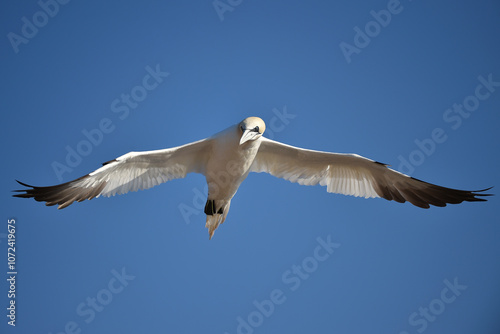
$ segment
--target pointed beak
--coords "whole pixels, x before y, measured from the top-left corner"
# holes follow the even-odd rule
[[[241,137],[239,144],[241,145],[249,140],[250,140],[254,139],[257,134],[257,133],[251,130],[244,130],[244,131]]]

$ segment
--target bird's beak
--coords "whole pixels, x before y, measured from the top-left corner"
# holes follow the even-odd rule
[[[259,134],[259,133],[252,130],[247,130],[249,129],[245,130],[244,130],[240,140],[240,145],[248,141],[249,140],[254,140]]]

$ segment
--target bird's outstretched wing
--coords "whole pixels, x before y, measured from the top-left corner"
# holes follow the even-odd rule
[[[152,151],[138,152],[130,152],[114,160],[104,163],[102,167],[91,173],[69,182],[53,186],[43,187],[33,186],[17,181],[22,185],[32,189],[15,190],[20,193],[12,196],[26,198],[33,198],[37,201],[43,201],[48,206],[59,204],[58,209],[64,208],[76,201],[81,201],[101,196],[107,197],[139,190],[147,189],[170,180],[185,177],[187,173],[195,172],[204,174],[207,159],[211,149],[212,139],[205,139],[196,142],[173,148]]]
[[[251,168],[252,172],[267,172],[274,176],[304,185],[318,185],[327,186],[328,192],[367,198],[379,197],[402,203],[408,201],[421,208],[427,208],[431,205],[443,207],[448,203],[455,204],[465,201],[486,201],[480,196],[489,196],[489,194],[479,193],[490,189],[474,191],[466,191],[442,187],[419,180],[398,172],[389,168],[384,164],[353,154],[341,154],[309,150],[291,146],[262,137],[262,141],[257,155]]]

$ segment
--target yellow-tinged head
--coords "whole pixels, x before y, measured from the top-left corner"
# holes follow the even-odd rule
[[[239,125],[239,129],[242,135],[240,141],[240,145],[250,140],[255,140],[261,137],[264,132],[266,127],[264,122],[261,118],[257,117],[249,117],[241,121]]]

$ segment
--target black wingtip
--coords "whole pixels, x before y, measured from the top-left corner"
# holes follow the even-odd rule
[[[29,193],[29,191],[32,189],[25,189],[21,190],[14,190],[11,192],[15,192],[19,194],[15,194],[11,195],[14,197],[23,198],[28,198],[32,197]],[[16,182],[23,186],[34,189],[33,188],[35,187],[32,186],[15,179]]]
[[[494,194],[487,194],[481,193],[487,191],[488,191],[493,188],[493,186],[491,187],[480,190],[472,191],[470,192],[475,196],[494,196]],[[486,201],[486,199],[480,199],[476,198],[477,200]]]
[[[484,193],[483,192],[487,191],[493,188],[494,187],[491,187],[480,190],[468,191],[469,195],[471,195],[472,196],[464,200],[467,201],[471,202],[482,201],[487,201],[487,199],[481,197],[494,196],[494,194]]]
[[[491,190],[491,189],[495,187],[493,186],[487,188],[479,190],[458,190],[460,191],[469,193],[473,195],[474,196],[494,196],[494,194],[484,194],[483,192]],[[414,177],[410,177],[410,178],[423,183],[429,184],[431,184],[427,182]],[[487,200],[481,199],[482,201],[486,201]]]
[[[33,186],[27,184],[20,181],[16,179],[15,181],[23,186],[33,188]]]
[[[30,198],[34,197],[25,193],[22,194],[16,194],[12,195],[12,197],[23,198]]]

